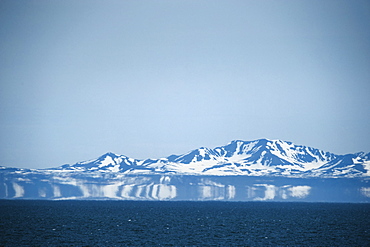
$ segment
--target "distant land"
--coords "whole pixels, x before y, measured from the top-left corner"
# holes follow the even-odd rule
[[[370,202],[370,153],[361,152],[357,153],[340,155],[279,140],[260,139],[253,141],[247,141],[235,140],[224,146],[217,147],[212,149],[204,147],[196,149],[181,155],[171,155],[165,158],[140,160],[112,153],[107,153],[96,159],[47,169],[27,169],[0,167],[0,198],[5,199],[90,200],[174,200],[267,201],[347,202]]]

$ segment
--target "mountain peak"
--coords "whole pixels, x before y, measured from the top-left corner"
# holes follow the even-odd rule
[[[111,152],[108,152],[106,153],[99,157],[99,158],[103,158],[108,157],[115,158],[123,155],[119,155],[115,153]]]

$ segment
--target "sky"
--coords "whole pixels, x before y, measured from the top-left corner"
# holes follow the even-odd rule
[[[159,0],[92,1],[58,0],[0,0],[0,166],[27,168],[49,168],[96,158],[108,151],[138,159],[167,157],[172,154],[182,154],[200,147],[212,148],[224,145],[233,140],[278,139],[317,148],[338,154],[370,151],[370,1],[312,0],[263,1]]]

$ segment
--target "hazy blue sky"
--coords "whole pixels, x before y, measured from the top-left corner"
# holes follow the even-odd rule
[[[226,144],[234,139],[251,140],[262,138],[286,140],[340,154],[362,151],[370,152],[370,2],[358,0],[256,1],[193,1],[159,0],[137,1],[52,1],[48,0],[26,1],[0,0],[0,165],[15,167],[46,168],[95,158],[109,151],[135,158],[156,158],[183,153],[202,146],[213,148]]]

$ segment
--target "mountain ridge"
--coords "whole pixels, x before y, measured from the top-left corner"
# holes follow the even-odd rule
[[[173,155],[158,159],[134,159],[127,156],[108,152],[95,159],[79,162],[72,165],[68,164],[53,168],[45,169],[27,169],[0,167],[0,199],[92,200],[177,200],[266,201],[353,202],[370,202],[370,153],[359,152],[351,154],[339,155],[310,147],[299,145],[279,140],[258,139],[253,141],[247,141],[235,140],[223,146],[212,148],[202,147],[183,154]]]
[[[146,159],[142,160],[130,158],[130,157],[109,152],[95,159],[81,162],[71,165],[64,165],[59,167],[43,170],[52,170],[60,172],[72,171],[89,172],[116,172],[126,174],[163,174],[186,175],[219,175],[274,176],[301,177],[366,177],[370,176],[370,153],[361,152],[350,154],[339,155],[303,145],[296,145],[288,141],[261,139],[252,141],[234,140],[223,146],[219,146],[214,148],[201,147],[179,155],[170,155],[166,157],[157,159]]]

